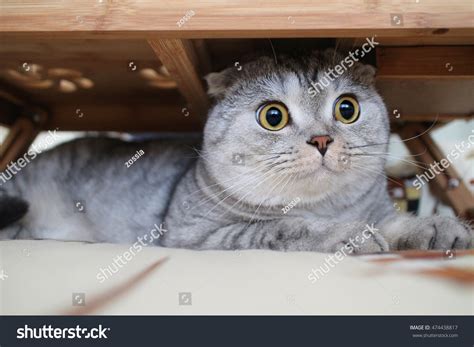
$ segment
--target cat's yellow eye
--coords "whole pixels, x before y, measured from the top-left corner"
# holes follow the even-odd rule
[[[258,108],[256,114],[258,123],[264,128],[271,131],[277,131],[282,129],[288,124],[289,120],[289,115],[288,110],[284,104],[276,101],[274,101],[265,103]]]
[[[360,107],[358,102],[354,96],[348,95],[343,95],[338,98],[334,104],[334,117],[339,121],[345,124],[350,124],[355,122],[359,117],[360,111]]]

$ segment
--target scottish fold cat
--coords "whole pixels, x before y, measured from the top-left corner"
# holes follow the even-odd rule
[[[38,156],[9,180],[0,180],[0,238],[78,240],[96,242],[134,243],[156,225],[161,225],[166,231],[153,243],[168,247],[180,247],[192,249],[268,249],[286,251],[309,251],[332,252],[345,248],[352,253],[362,253],[409,249],[463,249],[472,247],[473,232],[469,225],[454,218],[436,216],[421,218],[396,212],[388,195],[384,167],[390,130],[386,108],[374,85],[375,69],[357,62],[315,94],[310,84],[321,78],[324,72],[343,57],[330,50],[299,58],[280,57],[277,64],[272,58],[262,57],[244,65],[239,70],[231,68],[207,75],[208,91],[215,101],[209,113],[202,141],[188,137],[175,140],[167,139],[136,143],[103,138],[80,139],[59,146]],[[133,157],[133,165],[126,164]]]

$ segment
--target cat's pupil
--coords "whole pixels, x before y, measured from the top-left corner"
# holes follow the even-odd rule
[[[341,116],[345,119],[349,120],[354,115],[355,109],[354,111],[354,106],[352,102],[347,100],[344,100],[340,105],[339,109],[340,111]]]
[[[266,113],[266,119],[268,123],[272,126],[277,126],[282,120],[283,116],[281,112],[278,108],[274,107],[271,107]]]

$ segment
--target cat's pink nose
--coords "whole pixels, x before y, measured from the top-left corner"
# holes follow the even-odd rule
[[[307,142],[307,143],[316,147],[322,156],[324,156],[330,143],[334,141],[333,140],[329,135],[323,135],[319,136],[313,136],[310,141]]]

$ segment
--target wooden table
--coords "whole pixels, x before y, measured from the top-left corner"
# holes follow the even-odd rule
[[[411,0],[389,1],[361,0],[329,1],[325,0],[303,1],[160,1],[36,1],[4,0],[0,4],[0,122],[12,130],[0,148],[0,169],[25,150],[41,129],[115,131],[200,131],[209,105],[202,77],[208,72],[243,63],[247,54],[256,51],[281,53],[302,46],[309,48],[335,47],[342,52],[347,52],[374,36],[380,44],[365,61],[378,67],[377,85],[387,104],[393,124],[392,128],[406,138],[422,133],[436,120],[436,126],[454,119],[472,118],[474,81],[474,20],[472,0]],[[460,177],[451,166],[443,175],[439,175],[430,183],[459,215],[472,218],[474,214],[474,199],[462,180],[457,188],[448,188],[448,180]],[[428,164],[445,156],[427,133],[406,143],[412,153],[419,153],[421,147],[429,150],[418,159]]]

